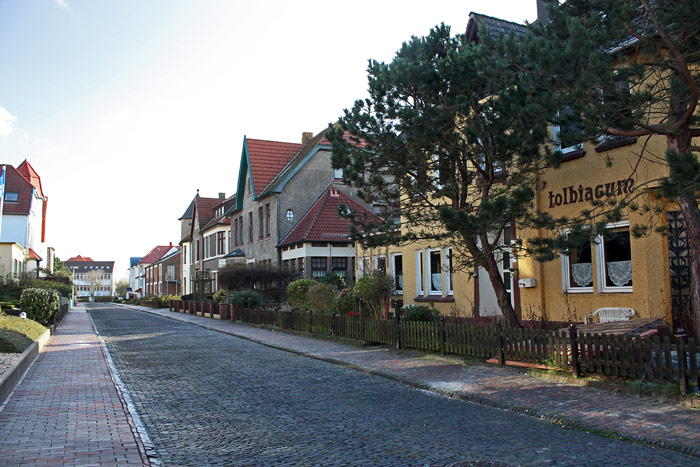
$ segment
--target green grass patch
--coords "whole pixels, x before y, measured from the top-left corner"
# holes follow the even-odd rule
[[[27,319],[22,319],[18,317],[4,315],[0,315],[0,353],[20,353],[27,349],[47,328],[37,322]]]

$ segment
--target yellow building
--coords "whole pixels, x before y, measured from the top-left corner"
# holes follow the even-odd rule
[[[637,239],[630,231],[634,225],[647,223],[649,218],[637,211],[628,210],[620,222],[608,225],[611,238],[598,237],[582,246],[578,251],[549,262],[539,262],[530,257],[520,256],[507,248],[498,260],[513,306],[521,321],[527,324],[583,322],[586,315],[601,307],[629,307],[636,311],[634,318],[662,317],[671,322],[674,300],[678,305],[688,291],[681,287],[673,288],[670,283],[684,284],[683,269],[688,253],[684,247],[682,221],[671,209],[658,222],[669,222],[669,236],[655,233]],[[542,179],[546,188],[539,190],[536,197],[536,209],[558,216],[576,217],[583,209],[590,209],[592,200],[601,201],[626,194],[634,189],[641,194],[640,204],[652,199],[655,185],[652,181],[663,175],[663,166],[638,160],[642,144],[650,151],[660,154],[664,152],[664,140],[638,141],[633,138],[608,139],[598,145],[582,144],[562,149],[565,158],[559,168],[550,170]],[[452,245],[413,243],[404,246],[357,250],[358,276],[377,268],[394,277],[395,296],[407,304],[424,304],[432,302],[443,316],[490,320],[501,315],[491,284],[483,269],[452,272]],[[531,230],[519,230],[514,226],[504,232],[503,239],[506,246],[517,240],[527,240],[545,233]],[[608,158],[613,164],[607,167]]]

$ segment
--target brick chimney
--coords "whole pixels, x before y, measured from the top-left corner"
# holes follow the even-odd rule
[[[304,144],[308,143],[313,137],[313,132],[303,132],[302,134],[302,138],[301,143]]]

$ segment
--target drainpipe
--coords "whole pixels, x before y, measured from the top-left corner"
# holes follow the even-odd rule
[[[271,193],[276,199],[276,227],[277,235],[276,239],[277,243],[275,246],[275,250],[277,251],[277,267],[280,267],[282,263],[281,258],[281,251],[277,246],[281,240],[280,237],[280,199],[277,194]]]

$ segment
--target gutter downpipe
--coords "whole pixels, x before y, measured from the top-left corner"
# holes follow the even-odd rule
[[[281,251],[278,246],[281,240],[280,237],[280,199],[278,195],[274,193],[271,194],[276,198],[276,222],[277,240],[277,244],[274,246],[277,251],[277,267],[281,267],[282,263],[281,256]]]

